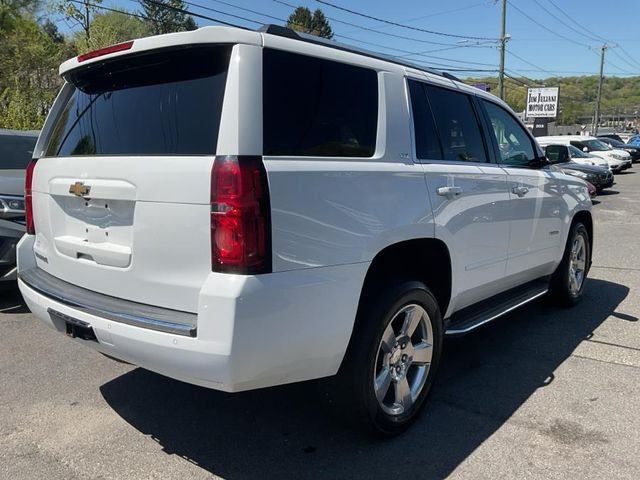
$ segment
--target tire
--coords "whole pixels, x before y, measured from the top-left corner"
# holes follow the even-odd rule
[[[576,304],[581,300],[587,279],[588,270],[591,264],[591,246],[588,231],[582,222],[575,222],[572,226],[569,235],[562,260],[552,276],[550,284],[549,294],[555,303],[564,306],[572,306]]]
[[[441,357],[443,332],[441,314],[435,298],[425,285],[419,282],[406,281],[397,283],[390,288],[379,288],[370,292],[361,300],[351,341],[339,372],[329,392],[340,415],[371,433],[394,435],[403,431],[414,421],[430,391]]]

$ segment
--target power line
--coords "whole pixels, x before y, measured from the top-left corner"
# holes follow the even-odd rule
[[[586,34],[583,30],[580,30],[570,25],[560,18],[553,13],[543,5],[537,0],[533,1],[543,10],[553,18],[566,27],[591,41],[597,41],[596,38]],[[555,4],[556,8],[558,8]]]
[[[565,36],[549,28],[543,24],[539,22],[525,12],[514,4],[511,0],[507,0],[510,6],[517,10],[520,14],[524,16],[537,25],[556,36],[565,40],[583,47],[589,48],[589,45],[580,42]]]
[[[605,63],[625,74],[633,76],[636,76],[640,75],[640,73],[635,73],[625,69],[607,59]]]
[[[387,24],[399,27],[430,34],[448,37],[457,38],[477,40],[490,40],[495,41],[498,39],[486,37],[468,36],[436,31],[424,29],[387,20],[339,6],[324,0],[316,0],[316,2],[347,12],[351,14],[359,16]]]
[[[519,72],[512,69],[508,69],[507,71],[510,72],[515,75],[519,75],[521,79],[523,79],[529,82],[535,86],[544,86],[544,84],[540,82],[533,79],[527,77],[523,75]],[[512,75],[511,79],[515,78]],[[506,72],[505,75],[507,75]]]
[[[594,33],[586,34],[585,31],[585,27],[576,21],[561,8],[552,0],[547,0],[552,5],[574,24],[578,26],[580,30],[574,28],[563,22],[552,14],[539,3],[538,0],[534,0],[538,5],[566,26],[576,32],[592,40],[605,42],[611,44],[611,41]],[[640,64],[620,46],[616,45],[631,59],[631,62],[621,56],[614,49],[613,53],[624,62],[632,68],[640,68]]]
[[[547,73],[551,75],[553,75],[553,73],[535,64],[534,64],[514,53],[510,50],[506,51],[512,56],[518,59],[524,63],[535,68],[539,71]]]
[[[184,4],[205,10],[224,15],[234,18],[249,22],[258,24],[262,24],[262,22],[254,20],[241,16],[233,14],[219,10],[209,7],[194,3],[184,0],[182,0]],[[171,5],[165,4],[169,7]],[[144,0],[149,1],[151,0]],[[151,2],[154,3],[156,2]]]
[[[485,2],[480,2],[465,6],[443,11],[411,18],[399,22],[404,23],[416,22],[416,21],[443,15],[460,11],[466,10],[488,4]],[[385,25],[380,28],[390,28],[392,25]],[[349,31],[344,33],[350,33]]]
[[[619,54],[616,50],[613,50],[614,55],[617,57],[627,65],[632,68],[639,68],[639,67],[631,63],[626,59]],[[622,69],[613,64],[609,61],[609,65],[610,64],[616,68],[621,69],[619,70],[625,71],[625,69]],[[633,75],[637,75],[639,74],[635,74],[628,72]]]
[[[620,50],[638,67],[640,67],[640,62],[639,62],[633,57],[620,45],[619,46]]]
[[[584,29],[584,26],[577,22],[573,17],[568,14],[552,0],[548,0],[550,4],[554,6],[559,12],[580,29]],[[592,33],[591,35],[591,39],[597,41],[603,41],[607,42],[607,40],[601,37],[596,34]],[[583,32],[582,34],[586,36]]]
[[[405,58],[414,55],[422,55],[422,52],[414,52],[385,45],[358,39],[343,35],[339,37],[349,40],[353,42],[402,53],[405,55],[389,55],[390,61],[394,61],[395,58]],[[460,65],[454,65],[438,62],[430,61],[428,62],[416,60],[411,60],[419,67],[435,68],[439,70],[476,71],[496,72],[496,69],[462,69]],[[467,61],[459,60],[455,60],[443,57],[428,56],[438,59],[441,59],[446,61],[467,64]],[[478,62],[470,62],[473,63],[478,63],[482,66],[494,66],[490,64],[481,64]]]
[[[86,5],[90,7],[115,13],[119,13],[124,15],[138,18],[144,20],[149,20],[149,18],[143,15],[132,12],[125,11],[112,8],[105,7],[100,5],[85,2],[77,0],[68,0],[71,2],[80,5]]]
[[[334,17],[326,16],[327,19],[333,22],[350,26],[362,30],[372,32],[378,34],[400,39],[405,40],[413,41],[421,43],[445,46],[452,46],[455,44],[434,41],[387,32],[346,21],[338,19]],[[276,3],[284,5],[296,9],[296,5],[280,0],[272,0]],[[280,21],[287,22],[286,20],[279,19]],[[340,37],[336,33],[335,37]],[[215,2],[219,0],[211,0]]]
[[[212,21],[223,25],[245,29],[245,27],[208,16],[189,11],[189,10],[177,7],[155,0],[144,0],[149,3],[181,13],[193,16],[199,18]],[[199,7],[204,8],[200,5],[189,3],[190,5]]]

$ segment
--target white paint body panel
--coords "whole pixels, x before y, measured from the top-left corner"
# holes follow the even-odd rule
[[[461,162],[430,162],[423,165],[435,222],[435,237],[443,241],[449,249],[452,265],[452,297],[449,307],[449,313],[496,294],[503,290],[502,280],[505,275],[509,237],[509,218],[505,215],[509,200],[505,171],[498,167],[491,168],[477,164],[465,164]],[[459,196],[439,196],[437,190],[442,187],[457,187],[463,190]]]
[[[108,296],[197,314],[197,337],[190,338],[128,325],[92,315],[44,297],[21,281],[19,286],[30,309],[50,327],[61,329],[47,314],[47,307],[91,324],[100,342],[84,342],[104,353],[181,380],[226,391],[238,391],[336,374],[348,345],[365,276],[372,261],[383,248],[411,239],[439,239],[448,247],[452,261],[452,297],[445,315],[549,272],[559,263],[572,216],[591,207],[584,183],[564,175],[505,169],[496,165],[414,161],[411,117],[408,104],[405,77],[410,75],[505,105],[489,94],[442,77],[362,55],[270,35],[211,26],[197,31],[136,40],[131,51],[115,53],[113,57],[153,48],[192,43],[233,43],[217,148],[218,155],[262,155],[262,46],[368,67],[378,72],[378,133],[373,158],[264,157],[270,193],[273,273],[255,276],[212,273],[210,245],[210,175],[214,157],[92,157],[46,158],[37,163],[33,186],[36,235],[26,235],[19,244],[19,270],[39,267],[59,279]],[[44,141],[60,111],[60,99],[53,107],[35,151],[43,154]],[[68,193],[76,181],[92,186],[90,201]],[[530,199],[517,199],[509,192],[513,183],[530,185]],[[436,194],[439,186],[462,186],[463,194],[453,199]],[[61,73],[82,66],[74,58],[61,66]],[[67,84],[58,98],[63,99],[71,89]]]

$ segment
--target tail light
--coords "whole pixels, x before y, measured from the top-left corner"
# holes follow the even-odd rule
[[[76,58],[78,62],[82,62],[90,59],[109,54],[131,49],[133,45],[134,41],[128,41],[96,50],[80,55]]]
[[[247,274],[265,273],[271,271],[270,234],[270,211],[268,187],[266,173],[261,157],[247,156],[217,156],[214,162],[211,178],[211,236],[212,270],[220,272],[229,272]]]
[[[34,235],[35,233],[35,228],[33,212],[32,191],[32,186],[34,170],[36,165],[36,160],[32,159],[27,166],[25,176],[25,216],[26,230],[27,234]]]

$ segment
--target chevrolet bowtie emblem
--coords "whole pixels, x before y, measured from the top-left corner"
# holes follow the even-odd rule
[[[70,186],[69,189],[69,193],[71,193],[82,198],[90,193],[91,187],[89,186],[85,186],[83,182],[76,182]]]

